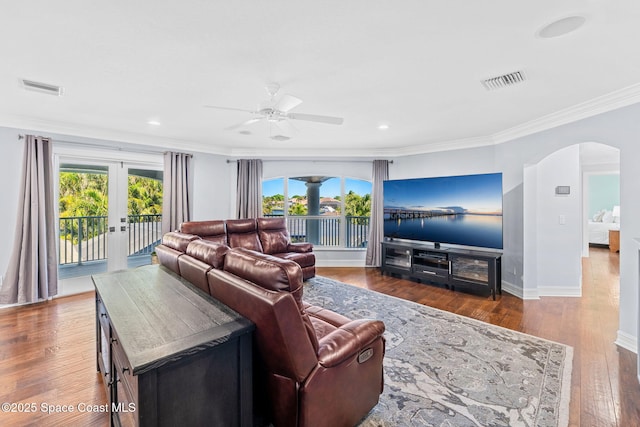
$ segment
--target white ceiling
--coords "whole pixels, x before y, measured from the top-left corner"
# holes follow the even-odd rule
[[[640,99],[640,2],[595,0],[485,1],[380,0],[318,1],[282,0],[260,1],[150,1],[24,0],[3,2],[0,14],[0,126],[231,155],[289,156],[293,155],[356,156],[400,155],[499,142],[508,135],[515,136]],[[203,108],[212,105],[252,109],[268,98],[264,86],[271,81],[281,84],[281,93],[289,93],[305,101],[293,111],[344,117],[343,126],[294,121],[297,132],[286,142],[271,141],[266,124],[259,123],[233,130],[224,129],[252,117],[247,113]],[[575,32],[550,40],[535,35],[547,23],[572,15],[586,16],[586,24]],[[518,70],[524,72],[528,80],[512,87],[487,92],[480,80]],[[22,78],[63,86],[64,96],[58,97],[25,90],[19,85]],[[159,120],[160,126],[148,125],[148,120]],[[381,123],[389,124],[389,130],[378,130]]]

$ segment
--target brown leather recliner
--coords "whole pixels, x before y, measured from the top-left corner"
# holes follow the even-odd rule
[[[269,254],[296,262],[302,268],[303,276],[303,281],[315,276],[315,254],[312,253],[313,245],[306,242],[292,243],[290,237],[287,227],[286,219],[282,217],[273,217],[271,218],[257,218],[257,222],[258,236],[265,254]]]
[[[380,320],[353,320],[321,308],[304,304],[302,300],[302,273],[299,265],[291,261],[242,249],[230,249],[225,256],[224,271],[213,269],[207,272],[210,294],[256,324],[254,338],[257,360],[255,371],[257,388],[254,400],[266,400],[274,426],[354,426],[377,404],[383,386],[384,325]]]
[[[207,221],[195,221],[183,222],[180,226],[180,232],[188,234],[198,235],[204,240],[210,241],[215,243],[228,245],[225,222],[224,220],[209,220]]]
[[[177,232],[170,232],[163,235],[161,244],[156,246],[155,251],[160,263],[173,271],[177,274],[180,274],[178,260],[186,251],[187,247],[192,241],[201,239],[199,236]]]
[[[224,256],[230,248],[226,245],[207,240],[193,240],[188,244],[185,254],[178,258],[179,271],[181,276],[208,294],[209,292],[207,273],[211,268],[221,269],[223,266]]]
[[[307,242],[292,243],[290,237],[284,217],[276,218],[238,219],[198,221],[183,222],[180,226],[181,233],[197,235],[204,240],[227,245],[233,248],[240,247],[276,256],[280,258],[292,260],[301,266],[303,273],[303,279],[307,280],[315,276],[315,257],[312,244]]]
[[[232,248],[240,247],[263,253],[263,248],[259,239],[258,234],[257,227],[255,219],[231,219],[226,221],[228,245]]]

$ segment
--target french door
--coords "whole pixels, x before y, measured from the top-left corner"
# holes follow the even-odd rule
[[[162,166],[160,162],[119,161],[65,156],[61,155],[57,159],[58,168],[59,234],[59,274],[61,278],[88,275],[106,271],[120,270],[150,263],[150,255],[161,238]]]

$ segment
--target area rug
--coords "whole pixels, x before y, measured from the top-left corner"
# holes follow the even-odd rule
[[[386,352],[384,359],[384,389],[379,402],[362,422],[360,426],[472,426],[476,427],[567,426],[573,351],[571,347],[379,293],[321,277],[316,277],[306,282],[303,295],[306,302],[327,308],[351,318],[370,318],[382,320],[385,324]]]

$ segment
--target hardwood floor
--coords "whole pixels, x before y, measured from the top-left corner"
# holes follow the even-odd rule
[[[505,293],[494,301],[489,297],[454,291],[381,275],[377,269],[353,268],[318,268],[318,274],[480,320],[570,345],[574,348],[570,411],[570,426],[640,426],[640,386],[637,379],[635,354],[617,347],[614,342],[618,328],[618,306],[619,300],[618,267],[619,254],[611,253],[606,249],[594,249],[583,263],[583,298],[543,298],[539,300],[524,301]],[[0,402],[16,403],[11,409],[36,409],[32,413],[0,412],[0,426],[46,425],[51,426],[85,425],[108,426],[108,414],[97,412],[107,401],[101,378],[96,371],[94,303],[93,292],[33,305],[0,310]],[[61,412],[63,408],[53,406],[51,415],[46,413],[42,405],[69,405],[75,412]],[[25,405],[35,403],[35,408]]]
[[[495,302],[491,297],[468,293],[450,291],[444,288],[416,283],[389,276],[381,276],[377,269],[349,268],[318,268],[318,274],[348,283],[480,320],[511,329],[569,345],[574,347],[569,426],[615,426],[619,427],[640,426],[640,388],[637,377],[636,354],[615,345],[619,320],[619,254],[610,252],[607,248],[592,248],[589,258],[583,259],[583,296],[579,298],[544,297],[538,300],[522,300],[504,292]]]

